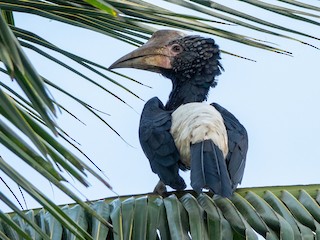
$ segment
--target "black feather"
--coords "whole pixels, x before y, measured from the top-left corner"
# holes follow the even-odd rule
[[[194,190],[199,193],[205,188],[209,189],[216,194],[220,195],[224,197],[230,197],[233,193],[231,185],[232,186],[226,163],[221,150],[210,140],[207,140],[191,145],[191,185]]]
[[[145,105],[140,119],[139,136],[140,143],[145,154],[149,160],[152,171],[157,174],[163,183],[177,190],[183,190],[186,186],[185,182],[179,175],[179,168],[181,164],[179,161],[179,153],[175,145],[173,138],[170,133],[171,123],[171,111],[166,111],[163,104],[158,98],[154,97],[148,101]]]
[[[246,156],[248,149],[248,137],[247,132],[243,125],[238,121],[234,115],[220,105],[216,103],[210,104],[215,107],[219,111],[223,118],[226,127],[228,138],[228,149],[229,151],[226,157],[226,161],[230,177],[232,182],[232,187],[234,191],[236,189],[237,185],[241,183],[243,177],[246,161]]]

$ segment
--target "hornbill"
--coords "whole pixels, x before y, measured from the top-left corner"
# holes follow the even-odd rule
[[[133,68],[147,70],[161,74],[172,81],[172,90],[165,106],[156,96],[147,101],[141,115],[139,131],[139,140],[145,155],[149,159],[152,171],[158,175],[160,180],[154,191],[162,194],[167,191],[165,184],[177,190],[182,190],[186,188],[185,182],[179,174],[179,170],[191,170],[191,186],[199,194],[204,188],[223,197],[230,197],[243,177],[248,147],[248,139],[246,130],[235,117],[235,116],[217,103],[208,104],[204,102],[211,87],[215,87],[217,83],[215,77],[219,75],[223,69],[220,63],[220,50],[213,39],[190,35],[186,35],[182,32],[171,30],[159,30],[141,47],[122,57],[111,65],[109,69],[120,68]]]

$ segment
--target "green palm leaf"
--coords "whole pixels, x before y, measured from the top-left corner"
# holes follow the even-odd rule
[[[77,204],[63,206],[61,209],[71,217],[75,222],[89,233],[95,239],[157,239],[160,235],[162,239],[258,239],[258,235],[268,239],[298,239],[319,238],[319,204],[317,200],[319,196],[320,185],[309,185],[305,186],[288,186],[253,188],[240,189],[229,199],[209,195],[204,193],[197,196],[194,192],[173,192],[166,198],[151,194],[119,198],[110,198],[92,202],[91,207],[101,214],[105,219],[112,222],[115,230],[111,231],[90,216],[84,214],[84,209]],[[48,236],[52,239],[62,239],[62,233],[66,227],[50,217],[48,222],[48,212],[42,210],[33,210],[23,213],[13,213],[6,215],[16,223],[21,229],[32,228],[43,228]],[[4,229],[3,234],[9,237],[16,236],[17,229],[4,221],[0,221],[0,229]],[[63,239],[76,239],[72,233],[67,232]],[[26,233],[31,237],[34,232],[30,230]],[[164,216],[166,221],[161,220]]]

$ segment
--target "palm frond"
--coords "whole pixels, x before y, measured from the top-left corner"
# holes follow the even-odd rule
[[[110,198],[92,202],[91,207],[108,221],[112,222],[114,227],[113,232],[91,216],[85,215],[84,209],[78,204],[67,205],[60,208],[65,212],[94,239],[222,239],[258,239],[259,235],[267,239],[318,239],[320,232],[320,220],[319,195],[320,185],[307,185],[303,186],[282,186],[239,189],[230,199],[209,195],[205,193],[197,195],[193,192],[173,192],[166,198],[152,194],[129,196],[123,196],[119,198]],[[22,216],[20,212],[6,215],[31,237],[38,233],[40,227],[50,239],[62,239],[65,226],[57,222],[53,216],[43,209],[25,211]],[[2,220],[0,226],[3,235],[9,237],[16,236],[17,229]],[[74,233],[67,231],[66,239],[74,239]]]

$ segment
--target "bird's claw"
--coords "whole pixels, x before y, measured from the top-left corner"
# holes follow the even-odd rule
[[[158,194],[162,196],[166,195],[167,191],[166,185],[160,180],[159,181],[155,187],[153,191],[153,193],[154,193]]]

